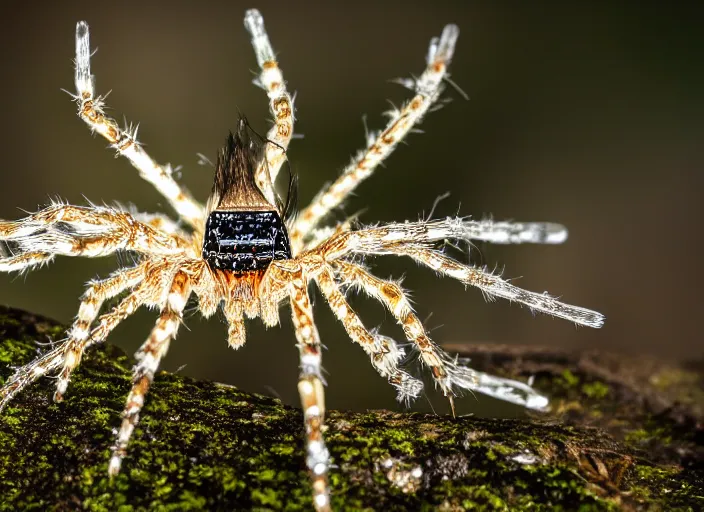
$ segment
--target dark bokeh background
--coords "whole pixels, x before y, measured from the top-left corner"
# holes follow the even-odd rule
[[[580,328],[503,303],[486,304],[479,292],[439,278],[405,260],[378,261],[381,276],[405,274],[420,314],[439,342],[488,342],[655,353],[667,357],[701,357],[702,271],[702,186],[704,182],[704,47],[702,6],[629,2],[404,2],[336,4],[259,3],[291,90],[297,91],[297,131],[306,137],[292,143],[289,154],[293,169],[299,173],[302,205],[364,144],[362,114],[373,128],[381,127],[388,98],[399,105],[410,94],[387,79],[422,72],[428,42],[448,21],[460,25],[461,35],[452,68],[453,78],[472,98],[466,102],[450,89],[454,102],[426,119],[422,135],[413,135],[346,206],[347,213],[363,209],[364,222],[415,219],[446,191],[452,192],[435,214],[493,214],[496,219],[554,220],[570,227],[570,240],[563,246],[482,247],[484,262],[500,265],[525,288],[559,294],[565,301],[604,311],[608,320],[602,331]],[[74,22],[87,19],[98,54],[92,59],[99,92],[113,91],[108,100],[116,117],[141,122],[140,137],[157,160],[183,166],[181,181],[202,200],[211,187],[212,170],[196,165],[198,151],[212,157],[241,110],[261,133],[268,129],[265,94],[250,84],[256,64],[241,19],[247,5],[239,2],[124,2],[28,3],[3,12],[0,50],[2,69],[0,97],[2,169],[0,218],[15,218],[57,196],[79,205],[91,201],[130,201],[147,211],[164,210],[158,194],[122,159],[114,159],[104,140],[91,137],[62,88],[73,89]],[[259,322],[249,322],[248,344],[236,354],[227,348],[223,322],[190,316],[162,368],[238,385],[247,390],[276,394],[296,404],[297,354],[287,312],[282,310],[283,327],[266,332]],[[86,279],[109,273],[117,260],[63,260],[25,277],[0,276],[0,301],[70,322]],[[317,319],[327,348],[328,402],[334,408],[394,407],[393,390],[375,374],[363,352],[351,344],[318,295]],[[145,338],[155,314],[143,311],[116,331],[110,340],[133,352]],[[400,331],[378,306],[360,298],[353,301],[370,326],[382,324],[384,332],[402,339]],[[432,404],[445,411],[444,401],[433,395]],[[477,406],[471,398],[464,401],[466,410]]]

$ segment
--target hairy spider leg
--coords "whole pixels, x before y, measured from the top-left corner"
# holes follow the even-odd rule
[[[95,341],[90,337],[92,325],[99,313],[104,301],[111,299],[127,289],[137,286],[144,278],[146,269],[150,262],[146,261],[130,269],[120,269],[104,280],[91,282],[84,294],[81,301],[76,319],[68,332],[68,339],[63,345],[63,366],[58,377],[54,398],[57,402],[62,400],[68,386],[71,374],[80,363],[84,350]]]
[[[300,359],[300,373],[298,388],[302,405],[306,435],[306,462],[311,474],[315,509],[320,512],[331,510],[329,503],[329,491],[327,475],[330,460],[330,456],[323,437],[325,411],[324,392],[321,363],[321,344],[318,332],[314,322],[312,309],[306,285],[306,278],[301,270],[292,273],[289,289],[293,323],[298,344]]]
[[[542,312],[554,317],[566,319],[577,324],[596,328],[600,328],[604,322],[604,316],[597,312],[584,308],[563,303],[546,293],[537,293],[528,291],[513,285],[507,281],[482,269],[460,263],[436,250],[424,248],[408,247],[399,244],[390,250],[395,254],[409,256],[419,263],[434,270],[457,280],[464,284],[479,288],[487,298],[499,297],[528,306],[532,310]]]
[[[91,73],[90,64],[91,52],[89,38],[89,28],[86,22],[77,23],[76,34],[75,83],[76,91],[74,98],[78,105],[78,116],[88,124],[92,131],[98,133],[108,140],[113,148],[137,169],[141,177],[153,185],[169,202],[181,218],[195,229],[202,229],[206,210],[191,195],[174,180],[171,167],[158,164],[149,156],[137,139],[137,127],[128,127],[121,129],[116,121],[105,114],[105,96],[96,96],[94,89],[94,77]]]
[[[560,224],[547,222],[514,222],[487,220],[476,221],[460,217],[448,217],[443,219],[398,223],[389,223],[374,227],[363,228],[363,231],[369,235],[368,239],[374,239],[381,243],[389,243],[399,241],[406,243],[416,242],[422,244],[452,240],[479,241],[500,244],[519,244],[523,243],[544,244],[562,244],[567,238],[567,229]]]
[[[245,12],[244,24],[251,36],[251,41],[261,73],[254,83],[265,90],[269,99],[269,107],[273,118],[274,124],[267,134],[265,157],[259,165],[255,173],[255,181],[271,205],[276,204],[276,195],[273,187],[281,167],[286,159],[286,151],[293,134],[294,117],[292,99],[287,90],[281,69],[279,67],[267,33],[265,29],[263,19],[259,11],[255,9],[251,9]]]
[[[123,414],[123,419],[107,470],[112,477],[119,473],[122,461],[126,454],[128,443],[139,420],[139,414],[144,404],[144,400],[160,362],[168,349],[170,341],[175,337],[182,319],[182,314],[191,291],[191,285],[187,276],[184,272],[178,271],[173,277],[159,317],[154,328],[147,339],[135,355],[138,361],[133,370],[132,388],[129,394]]]
[[[70,339],[58,345],[50,351],[29,363],[17,369],[0,390],[0,412],[7,403],[19,392],[42,376],[59,370],[65,363],[65,351],[67,344],[71,343]],[[88,337],[88,346],[104,341],[113,329],[123,320],[135,312],[137,308],[148,301],[150,294],[154,294],[154,287],[146,286],[143,280],[133,291],[111,310],[99,317],[97,326],[93,329]],[[80,363],[80,359],[76,361],[76,366]]]
[[[454,413],[453,397],[456,387],[478,392],[531,409],[546,410],[549,400],[524,382],[496,377],[473,370],[459,363],[457,359],[450,356],[429,339],[422,324],[415,314],[403,294],[403,290],[393,282],[377,278],[358,265],[344,261],[336,261],[335,266],[337,271],[359,287],[368,295],[383,303],[402,326],[408,339],[416,343],[421,355],[421,360],[431,368],[434,379],[449,399]],[[439,365],[439,370],[432,365]]]
[[[50,263],[54,259],[55,255],[44,252],[27,252],[19,255],[0,258],[0,271],[4,272],[8,272],[30,270],[37,266],[39,266]]]
[[[178,222],[176,222],[165,214],[134,211],[130,210],[130,214],[138,221],[154,229],[169,235],[178,237],[183,235],[182,229]]]
[[[358,286],[368,295],[380,301],[394,317],[402,328],[407,339],[414,344],[420,353],[421,361],[428,366],[435,381],[443,393],[450,401],[454,412],[452,381],[450,372],[448,368],[448,357],[428,336],[421,322],[413,310],[403,290],[396,282],[377,278],[358,265],[342,260],[336,260],[333,264],[338,274],[348,280],[350,284]]]
[[[412,83],[416,95],[400,109],[389,112],[390,120],[384,130],[375,137],[370,133],[367,147],[359,152],[345,168],[337,179],[321,191],[309,206],[298,215],[289,234],[296,251],[300,250],[305,238],[324,216],[344,201],[360,183],[371,175],[379,164],[386,159],[414,126],[419,123],[428,110],[438,99],[442,91],[442,81],[447,75],[447,68],[452,58],[460,29],[455,25],[450,24],[445,27],[440,38],[432,38],[427,57],[427,67],[421,76]]]
[[[13,244],[18,251],[28,253],[45,253],[52,255],[95,257],[108,255],[120,250],[129,250],[149,255],[176,255],[184,252],[188,246],[187,242],[181,237],[165,234],[136,220],[129,213],[107,207],[83,207],[68,205],[52,205],[19,221],[0,221],[0,241]],[[25,266],[41,263],[41,257],[26,260]],[[5,262],[19,265],[18,260]],[[0,258],[0,265],[5,261]]]
[[[432,231],[426,231],[419,223],[396,224],[341,233],[324,244],[323,250],[326,260],[343,263],[341,258],[350,254],[369,255],[405,255],[410,256],[420,263],[440,273],[454,278],[468,285],[477,287],[483,291],[487,297],[500,297],[526,305],[533,310],[569,320],[579,324],[597,328],[603,326],[604,316],[591,310],[563,303],[548,295],[524,290],[489,272],[472,266],[464,265],[438,251],[427,246],[428,243],[444,239]]]
[[[26,387],[44,375],[52,372],[56,370],[61,366],[63,359],[63,347],[59,345],[27,364],[17,368],[14,374],[8,378],[0,390],[0,411],[20,392]]]
[[[315,279],[318,286],[333,312],[344,327],[351,340],[359,345],[369,356],[372,364],[379,374],[388,380],[397,390],[397,398],[400,402],[408,404],[419,396],[423,388],[422,382],[399,368],[404,353],[391,338],[370,332],[363,324],[361,320],[345,298],[334,278],[334,274],[327,264]]]

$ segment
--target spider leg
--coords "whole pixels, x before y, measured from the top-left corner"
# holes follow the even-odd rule
[[[184,232],[179,224],[164,214],[158,213],[153,213],[134,211],[130,211],[130,213],[137,221],[163,233],[173,236],[184,238]]]
[[[0,258],[0,271],[7,272],[30,270],[34,267],[50,263],[53,259],[55,255],[44,252],[27,252],[19,255],[2,258]]]
[[[377,166],[387,158],[408,133],[423,117],[439,97],[442,91],[442,81],[447,75],[447,67],[451,60],[459,33],[457,25],[446,25],[440,38],[432,38],[427,57],[427,66],[424,72],[413,84],[416,95],[399,110],[390,111],[390,120],[385,128],[376,138],[369,136],[368,146],[357,154],[334,182],[323,189],[308,207],[301,211],[289,233],[293,244],[300,245],[308,234],[328,212],[342,203],[359,184],[373,173]]]
[[[0,259],[0,270],[16,270],[48,261],[55,255],[97,257],[111,254],[119,250],[129,250],[151,255],[176,255],[185,252],[189,246],[184,238],[174,235],[169,235],[136,220],[129,213],[108,207],[83,207],[68,205],[52,205],[27,217],[16,221],[0,221],[0,241],[4,242],[12,253],[20,253],[14,256]]]
[[[123,420],[117,435],[116,443],[113,448],[108,470],[110,475],[114,476],[119,472],[122,461],[125,456],[129,440],[139,420],[139,414],[144,404],[144,399],[153,379],[161,359],[165,354],[171,340],[175,337],[182,318],[182,314],[191,291],[191,285],[186,274],[182,272],[177,272],[171,282],[167,296],[161,310],[160,316],[148,338],[136,353],[137,363],[134,368],[132,385],[123,414]]]
[[[428,336],[422,324],[413,310],[401,287],[395,282],[377,278],[358,265],[345,261],[335,261],[334,265],[338,273],[360,288],[368,295],[375,298],[384,304],[402,327],[408,340],[414,343],[419,350],[422,362],[430,367],[433,378],[450,402],[454,416],[454,403],[453,398],[457,387],[479,392],[532,409],[543,410],[547,407],[548,400],[526,384],[518,381],[491,376],[471,369],[460,364],[434,343]]]
[[[370,357],[373,366],[381,376],[386,378],[397,390],[397,399],[401,402],[408,403],[418,397],[423,387],[423,383],[398,367],[400,361],[404,355],[403,350],[399,349],[393,339],[374,333],[369,332],[365,327],[356,313],[351,307],[340,290],[329,267],[326,265],[323,270],[316,278],[318,286],[336,317],[341,321],[350,338],[361,347]]]
[[[481,241],[499,244],[518,244],[523,243],[546,244],[561,244],[567,239],[567,229],[560,224],[547,222],[514,222],[487,220],[476,221],[459,217],[449,217],[436,220],[399,223],[389,223],[384,225],[359,229],[354,232],[360,243],[371,248],[397,242],[410,243],[428,243],[449,240]]]
[[[451,277],[465,284],[479,288],[489,298],[499,297],[526,305],[532,310],[539,311],[552,316],[565,319],[581,325],[597,328],[602,327],[604,320],[604,315],[588,309],[570,305],[560,302],[546,293],[537,293],[528,291],[518,287],[499,277],[483,269],[463,264],[451,258],[436,250],[418,247],[406,247],[399,245],[390,249],[394,254],[405,255],[409,256],[419,263],[447,276]]]
[[[340,258],[350,253],[359,252],[366,254],[395,254],[397,246],[409,246],[426,247],[430,244],[449,240],[482,241],[500,244],[518,243],[557,244],[564,242],[567,237],[567,231],[564,226],[554,223],[531,223],[497,222],[490,220],[474,221],[459,217],[450,217],[438,220],[397,223],[390,223],[373,227],[367,227],[355,230],[336,230],[324,243],[323,251],[328,259]]]
[[[175,210],[188,224],[197,229],[203,229],[204,208],[185,190],[173,179],[171,166],[158,165],[146,152],[136,138],[137,129],[130,127],[122,130],[115,120],[105,114],[104,96],[95,96],[94,87],[94,77],[91,73],[90,64],[91,52],[89,38],[89,28],[86,22],[78,22],[76,29],[75,79],[76,93],[74,97],[78,105],[78,115],[90,126],[91,130],[98,133],[108,140],[113,148],[121,155],[128,159],[138,171],[141,177],[152,184],[169,202]]]
[[[330,456],[323,438],[325,409],[323,380],[321,370],[321,345],[319,335],[313,319],[313,314],[304,276],[301,270],[293,273],[290,286],[290,300],[292,315],[300,356],[300,373],[298,388],[303,411],[306,433],[307,465],[311,473],[314,505],[317,511],[330,511],[327,473],[330,462]]]
[[[452,388],[452,381],[448,365],[448,357],[428,336],[421,322],[413,310],[402,288],[395,282],[381,279],[374,276],[359,266],[349,262],[338,260],[333,263],[338,273],[352,284],[359,286],[368,295],[375,298],[385,305],[401,326],[407,339],[415,344],[420,353],[421,359],[430,369],[433,377],[445,396],[451,400],[454,395]]]
[[[57,387],[57,393],[59,387],[63,387],[62,394],[65,389],[61,382],[62,377],[68,381],[71,372],[80,362],[80,355],[67,361],[66,356],[67,349],[73,346],[73,340],[69,338],[45,354],[25,365],[17,369],[0,390],[0,412],[15,395],[42,376],[63,369]],[[99,317],[99,325],[93,329],[88,337],[83,350],[91,345],[102,342],[119,323],[131,314],[148,299],[148,295],[152,293],[152,288],[145,286],[144,282],[109,312]],[[64,374],[67,362],[72,366],[67,374]]]
[[[98,341],[103,341],[104,338],[98,340],[92,337],[90,328],[98,315],[104,301],[116,296],[125,290],[137,286],[144,278],[147,261],[131,269],[119,270],[106,279],[92,282],[84,294],[81,301],[76,319],[68,332],[68,341],[63,345],[63,367],[59,375],[54,398],[57,402],[62,400],[68,386],[71,374],[80,363],[83,354],[86,348]]]
[[[603,326],[604,316],[597,312],[587,309],[562,303],[545,293],[541,294],[524,290],[484,270],[463,264],[428,246],[428,243],[447,238],[448,230],[428,229],[428,223],[396,224],[342,233],[326,242],[321,250],[328,261],[336,261],[351,253],[369,255],[393,254],[410,256],[418,262],[438,272],[454,278],[466,284],[480,288],[489,297],[500,297],[527,305],[533,310],[569,320],[579,324],[597,328]],[[468,237],[462,234],[462,227],[453,238]],[[564,238],[557,227],[554,232],[559,234],[555,238]],[[495,236],[490,230],[485,232],[489,239]],[[543,241],[550,244],[550,235],[545,235]],[[547,226],[560,226],[548,224]]]
[[[265,89],[269,100],[270,110],[274,120],[274,124],[267,135],[266,156],[265,161],[261,162],[255,174],[256,183],[264,193],[271,204],[276,204],[275,192],[273,186],[279,171],[286,158],[286,151],[292,137],[294,120],[292,100],[287,90],[281,69],[279,67],[267,33],[265,29],[263,19],[259,11],[255,9],[250,9],[245,14],[244,24],[251,36],[251,40],[261,72],[255,83]]]
[[[7,380],[0,390],[0,411],[22,390],[45,374],[50,373],[56,370],[61,366],[63,359],[63,345],[60,345],[27,364],[16,369],[15,373],[10,377]]]

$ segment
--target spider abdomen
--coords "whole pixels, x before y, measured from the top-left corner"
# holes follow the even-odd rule
[[[209,215],[205,231],[202,256],[213,269],[243,272],[265,270],[273,260],[289,259],[292,257],[288,235],[284,224],[279,214],[275,211],[220,211],[216,210]]]

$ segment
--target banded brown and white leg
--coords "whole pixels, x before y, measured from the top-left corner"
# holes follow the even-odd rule
[[[191,291],[191,287],[188,277],[182,272],[177,272],[173,278],[169,291],[156,324],[148,338],[136,354],[137,362],[133,371],[132,388],[129,394],[123,414],[123,418],[109,464],[108,471],[111,476],[115,476],[119,472],[122,461],[125,456],[129,440],[139,420],[139,414],[144,404],[144,400],[162,358],[166,354],[170,341],[175,337],[182,318],[182,314]]]
[[[419,123],[428,110],[438,99],[442,91],[442,81],[447,75],[447,68],[452,58],[459,33],[457,25],[446,25],[440,38],[432,38],[426,60],[427,67],[421,76],[413,82],[412,87],[415,91],[416,95],[400,109],[389,112],[390,120],[384,130],[375,137],[369,135],[367,147],[358,153],[335,181],[322,190],[312,203],[299,214],[289,234],[292,240],[303,240],[325,215],[342,203],[361,182],[369,177],[380,163],[386,159],[414,126]]]
[[[187,236],[180,225],[166,215],[159,213],[140,212],[135,210],[130,210],[129,213],[139,222],[168,235],[184,238]]]
[[[61,366],[63,359],[63,343],[27,364],[16,369],[13,375],[9,377],[0,390],[0,412],[4,409],[7,404],[19,393],[25,388],[43,376],[58,370]]]
[[[350,338],[361,347],[370,357],[371,363],[380,375],[388,380],[397,389],[397,401],[408,404],[419,396],[423,388],[422,382],[399,368],[399,364],[404,355],[403,350],[399,349],[393,339],[374,333],[369,332],[365,327],[356,313],[348,303],[335,280],[332,271],[327,267],[315,278],[318,285],[336,317],[341,321]]]
[[[275,192],[273,186],[281,167],[286,159],[286,151],[292,137],[294,118],[292,101],[265,28],[261,13],[255,9],[250,9],[245,14],[244,24],[251,36],[251,41],[261,73],[255,83],[263,88],[267,93],[271,113],[273,117],[274,124],[267,135],[266,158],[259,166],[255,174],[256,182],[271,204],[276,204]]]
[[[185,239],[166,234],[138,221],[127,212],[107,207],[84,207],[68,205],[52,205],[23,219],[15,221],[0,221],[0,239],[17,252],[36,253],[45,253],[53,255],[96,257],[107,255],[121,249],[134,251],[150,255],[174,255],[182,253],[190,247]]]
[[[602,326],[605,318],[602,314],[588,309],[563,303],[546,293],[538,293],[527,291],[512,284],[498,276],[479,268],[463,264],[436,250],[398,245],[392,249],[394,254],[409,256],[419,263],[447,276],[451,277],[465,284],[479,288],[489,298],[499,297],[528,306],[531,310],[541,312],[559,318],[568,320],[580,325],[597,328]]]
[[[548,399],[523,382],[493,376],[475,371],[452,358],[433,342],[429,338],[422,324],[411,308],[400,287],[394,282],[377,278],[358,265],[343,261],[335,262],[335,266],[340,274],[359,287],[367,294],[375,298],[385,305],[402,327],[408,339],[416,344],[420,352],[422,362],[429,366],[435,381],[449,400],[454,414],[454,403],[453,398],[458,388],[480,393],[536,410],[546,410],[548,403]]]
[[[5,272],[12,272],[17,271],[30,270],[37,266],[39,266],[50,263],[56,255],[44,252],[26,252],[18,255],[0,258],[0,271]]]
[[[423,244],[448,240],[480,241],[498,244],[519,244],[523,243],[544,244],[561,244],[567,239],[567,229],[560,224],[545,222],[513,222],[486,220],[476,221],[459,217],[449,217],[436,220],[399,223],[391,223],[370,228],[362,228],[354,232],[360,243],[367,246],[382,245],[399,242],[408,243],[419,243]]]
[[[115,120],[105,114],[104,96],[95,96],[94,87],[94,77],[91,73],[90,64],[91,51],[89,37],[89,28],[86,22],[77,23],[76,34],[75,83],[76,89],[75,99],[78,105],[78,114],[89,126],[91,130],[98,133],[108,140],[113,148],[121,155],[128,159],[138,171],[141,177],[152,184],[169,202],[175,210],[188,224],[197,229],[202,229],[205,212],[203,207],[173,179],[171,167],[159,165],[149,156],[137,140],[137,129],[121,129]]]
[[[554,223],[527,223],[495,222],[490,220],[474,221],[458,217],[435,220],[399,223],[391,223],[379,226],[358,229],[353,231],[339,231],[332,234],[325,243],[323,251],[327,259],[335,259],[343,257],[348,254],[358,252],[366,254],[391,254],[396,252],[395,246],[410,247],[425,247],[446,241],[483,241],[502,244],[507,243],[517,244],[521,243],[556,244],[564,242],[567,236],[567,230],[562,225]]]
[[[337,273],[351,284],[360,288],[368,295],[376,299],[384,305],[394,317],[402,328],[407,339],[414,344],[420,353],[421,361],[430,368],[433,378],[445,396],[450,400],[454,415],[453,388],[453,381],[451,371],[452,361],[428,336],[424,327],[412,308],[402,288],[395,282],[378,278],[367,271],[359,265],[345,261],[339,260],[333,263]]]
[[[64,344],[63,361],[63,367],[58,377],[54,398],[57,402],[62,400],[67,388],[72,372],[80,363],[83,354],[89,343],[95,342],[90,338],[92,324],[98,315],[104,301],[112,298],[129,288],[133,288],[143,280],[148,263],[145,262],[131,269],[121,270],[114,273],[106,279],[92,282],[84,294],[81,301],[76,319],[68,332],[68,341]]]
[[[73,341],[69,338],[61,343],[51,350],[28,364],[18,368],[15,372],[6,382],[0,390],[0,411],[19,392],[42,376],[52,374],[65,366],[65,355],[66,349]],[[134,290],[109,312],[100,316],[98,324],[91,332],[83,349],[87,348],[92,345],[104,341],[111,331],[123,320],[132,314],[143,304],[151,301],[160,295],[160,290],[151,282],[147,284],[143,280]],[[80,358],[73,360],[75,364],[72,370],[79,364]]]
[[[317,511],[330,511],[328,479],[327,474],[330,463],[330,456],[323,437],[325,411],[324,392],[321,363],[321,345],[319,335],[313,319],[312,309],[303,273],[299,271],[293,274],[290,287],[290,300],[292,315],[300,356],[300,374],[298,386],[303,412],[306,435],[306,463],[311,473],[314,505]]]

